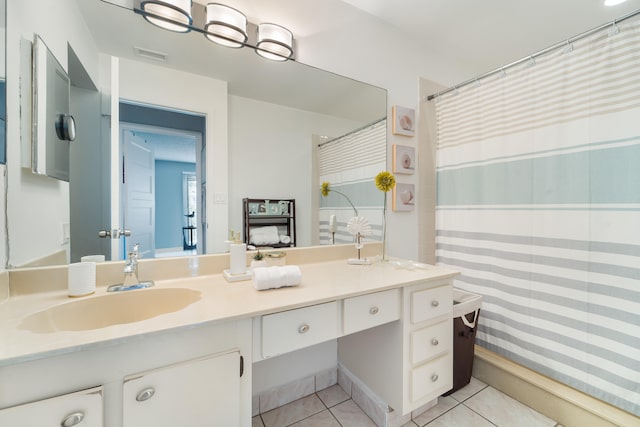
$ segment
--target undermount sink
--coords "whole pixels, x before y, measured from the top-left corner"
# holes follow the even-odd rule
[[[128,291],[81,299],[51,307],[45,310],[32,314],[25,318],[19,328],[37,333],[49,333],[59,331],[81,331],[92,330],[118,324],[125,324],[145,320],[161,315],[178,311],[201,299],[201,291],[185,288],[154,288]]]

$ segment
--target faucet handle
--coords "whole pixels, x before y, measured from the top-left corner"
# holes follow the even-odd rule
[[[138,243],[136,243],[132,245],[132,249],[130,253],[129,251],[129,258],[133,258],[137,259],[139,256],[139,250],[140,244]]]

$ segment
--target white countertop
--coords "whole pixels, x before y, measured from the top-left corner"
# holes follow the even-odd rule
[[[131,337],[179,328],[187,328],[211,322],[220,322],[263,315],[388,289],[407,286],[427,280],[451,278],[459,273],[454,271],[423,264],[414,269],[400,268],[395,263],[379,263],[367,266],[349,265],[343,260],[301,264],[302,281],[299,286],[261,291],[255,289],[251,281],[229,283],[219,274],[155,281],[155,288],[167,288],[186,287],[201,292],[201,299],[181,310],[157,316],[146,320],[83,331],[60,331],[45,333],[38,333],[21,328],[24,318],[53,306],[106,295],[106,287],[99,287],[93,295],[81,298],[68,298],[66,290],[61,290],[12,296],[0,304],[0,366],[7,365],[80,350],[123,342]],[[148,288],[125,292],[149,292]]]

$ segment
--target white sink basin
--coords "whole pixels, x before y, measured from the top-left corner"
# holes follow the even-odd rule
[[[141,321],[165,314],[178,311],[201,299],[201,292],[186,288],[153,288],[112,293],[105,295],[76,300],[55,306],[28,316],[18,328],[38,333],[49,333],[59,331],[83,331],[97,329],[118,324],[124,324]]]

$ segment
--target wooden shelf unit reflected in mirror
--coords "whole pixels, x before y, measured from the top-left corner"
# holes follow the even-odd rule
[[[258,248],[275,248],[296,247],[295,203],[295,199],[265,199],[243,198],[243,241]],[[269,231],[261,234],[258,229]],[[277,233],[274,233],[275,230],[271,227],[277,227]]]

